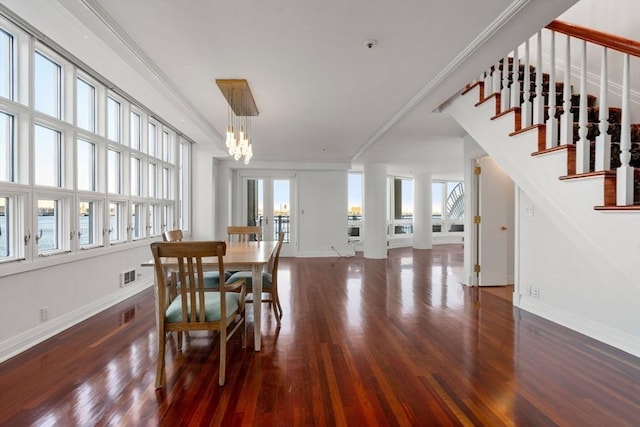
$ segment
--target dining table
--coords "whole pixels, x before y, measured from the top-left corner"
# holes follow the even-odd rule
[[[277,245],[278,241],[251,241],[247,242],[226,242],[226,253],[223,258],[224,267],[225,271],[252,271],[253,310],[254,346],[254,351],[260,351],[261,345],[261,312],[262,300],[261,296],[262,292],[262,272],[269,261],[273,252]],[[208,257],[203,259],[203,269],[208,270],[218,270],[218,261],[217,257]],[[153,259],[141,263],[141,267],[152,267],[156,264]],[[162,262],[167,269],[177,268],[177,264],[166,263]]]

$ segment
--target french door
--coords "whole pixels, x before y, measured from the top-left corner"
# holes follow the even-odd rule
[[[262,227],[263,240],[276,240],[280,231],[284,232],[284,243],[281,254],[283,256],[295,256],[296,241],[295,224],[296,224],[294,191],[295,185],[295,175],[272,175],[261,174],[257,175],[246,175],[242,177],[242,214],[246,225],[256,225]]]

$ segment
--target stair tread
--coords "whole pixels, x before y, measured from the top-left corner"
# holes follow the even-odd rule
[[[600,211],[636,211],[640,212],[640,204],[633,204],[635,205],[613,206],[601,206],[603,205],[594,206],[594,209]]]
[[[573,93],[574,86],[570,85],[571,96],[569,112],[573,129],[573,142],[546,149],[546,125],[550,109],[549,102],[549,74],[542,72],[543,89],[541,93],[544,104],[544,123],[520,128],[521,107],[517,106],[501,111],[500,104],[501,91],[494,93],[486,94],[492,90],[490,84],[488,89],[481,81],[481,100],[474,105],[478,106],[494,97],[496,101],[496,110],[491,120],[507,115],[513,111],[516,118],[513,131],[508,136],[514,136],[536,129],[538,133],[538,151],[531,153],[532,157],[560,151],[567,151],[567,175],[560,177],[561,180],[567,180],[594,177],[605,177],[605,192],[604,206],[595,206],[596,210],[625,210],[640,211],[640,169],[637,169],[640,165],[640,123],[632,123],[630,133],[631,141],[631,166],[636,168],[634,183],[634,196],[635,204],[631,206],[611,206],[615,201],[615,170],[620,164],[620,149],[622,108],[615,106],[608,106],[606,115],[608,140],[611,145],[611,170],[591,172],[576,174],[576,143],[579,139],[580,94]],[[595,169],[595,142],[600,132],[600,108],[597,104],[597,95],[586,94],[586,116],[587,139],[590,143],[591,149],[589,169]],[[505,58],[501,58],[496,66],[491,67],[490,72],[508,70],[507,87],[511,88],[515,80],[521,84],[519,101],[521,106],[525,99],[524,78],[525,66],[518,62],[518,70],[516,71],[513,58],[508,58],[508,66],[503,67]],[[555,116],[560,119],[565,109],[563,103],[565,84],[561,81],[556,81],[554,98],[557,104],[553,106],[556,112]],[[530,85],[527,91],[527,100],[530,101],[536,98],[536,73],[534,65],[529,68]],[[465,86],[464,95],[479,83]],[[558,130],[561,126],[558,119]],[[501,86],[504,81],[501,77]]]

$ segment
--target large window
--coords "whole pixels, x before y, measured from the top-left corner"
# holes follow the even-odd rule
[[[120,194],[122,191],[122,171],[121,152],[109,149],[108,152],[108,193]]]
[[[117,142],[121,142],[121,107],[120,102],[111,97],[107,97],[107,138],[113,141]]]
[[[171,140],[170,137],[169,133],[165,131],[163,131],[162,136],[162,159],[166,162],[170,161],[170,155],[172,148]]]
[[[9,99],[14,99],[13,89],[14,85],[14,39],[12,35],[0,29],[0,96]]]
[[[157,126],[153,123],[150,122],[148,125],[148,154],[153,157],[157,156]]]
[[[34,134],[35,156],[35,183],[39,185],[57,187],[62,187],[63,165],[63,159],[61,133],[59,131],[45,127],[40,125],[36,125]]]
[[[432,224],[433,232],[438,233],[464,232],[464,189],[462,181],[434,181],[432,184]]]
[[[14,171],[15,159],[15,152],[16,150],[13,127],[14,117],[11,115],[0,111],[0,181],[12,182],[15,181]]]
[[[348,173],[348,236],[351,241],[356,241],[362,239],[363,201],[363,175],[360,173]]]
[[[162,170],[162,195],[163,199],[169,199],[170,197],[170,172],[168,167],[164,167]]]
[[[131,112],[130,119],[130,147],[135,150],[141,151],[142,147],[142,136],[141,119],[140,115],[135,112]]]
[[[134,241],[145,237],[145,207],[144,203],[132,203],[131,208],[131,213],[130,224],[129,228],[131,232],[131,237]]]
[[[79,244],[81,248],[86,249],[96,246],[102,246],[102,229],[101,225],[102,209],[100,201],[96,200],[84,200],[79,202],[78,235]]]
[[[391,212],[391,220],[389,236],[391,237],[401,235],[413,234],[413,180],[408,178],[393,177],[391,180],[391,187],[389,192],[389,196]]]
[[[59,119],[61,118],[62,104],[62,87],[61,83],[62,79],[62,67],[58,64],[40,52],[35,52],[34,59],[34,70],[35,108],[36,110]]]
[[[63,251],[68,248],[68,239],[64,239],[66,228],[65,220],[68,216],[66,209],[66,200],[62,198],[43,198],[37,200],[37,232],[35,238],[38,249],[38,254],[41,256]]]
[[[15,222],[13,218],[17,213],[15,210],[15,203],[13,197],[4,196],[0,196],[0,260],[12,258],[15,256],[15,248],[12,244],[13,241],[12,236],[15,232],[13,225]]]
[[[130,190],[132,196],[141,196],[142,192],[141,173],[141,159],[136,157],[131,157],[130,162],[130,182],[131,186]]]
[[[0,277],[47,265],[68,262],[75,257],[86,257],[89,250],[98,257],[113,245],[147,245],[151,237],[158,238],[163,228],[179,225],[186,230],[189,217],[189,172],[190,142],[161,120],[152,118],[154,113],[137,104],[117,87],[105,87],[104,77],[81,68],[68,52],[59,52],[0,15]]]
[[[109,240],[111,244],[123,242],[126,238],[125,227],[126,216],[125,215],[126,203],[120,202],[113,202],[109,204]]]
[[[76,165],[78,190],[92,191],[96,191],[96,155],[95,144],[93,143],[82,140],[78,140],[77,143],[77,165]]]
[[[149,166],[149,171],[148,169],[149,174],[148,179],[149,197],[156,198],[157,196],[157,165],[153,163],[150,163]]]
[[[77,113],[77,126],[82,129],[93,132],[95,132],[96,114],[96,88],[81,78],[77,78],[77,99],[76,103]]]
[[[150,236],[155,236],[160,235],[161,231],[161,216],[160,205],[156,204],[149,204],[149,213],[148,217],[149,223],[147,226],[148,231]]]

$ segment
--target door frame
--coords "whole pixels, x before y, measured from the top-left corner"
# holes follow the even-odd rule
[[[486,283],[482,277],[482,270],[488,271],[487,269],[496,267],[492,265],[486,265],[489,257],[482,257],[482,236],[486,234],[487,221],[482,217],[487,215],[486,211],[483,212],[483,206],[487,206],[486,199],[483,195],[481,189],[482,174],[486,172],[487,167],[483,167],[482,160],[485,159],[490,160],[497,168],[501,170],[500,166],[489,156],[482,156],[473,160],[475,167],[480,167],[480,173],[473,173],[473,190],[474,194],[473,209],[473,215],[471,220],[472,228],[472,247],[471,249],[473,264],[471,268],[472,286],[484,286],[514,284],[515,278],[515,246],[514,242],[515,232],[515,215],[516,209],[515,205],[516,187],[510,177],[502,172],[505,179],[511,181],[511,187],[509,194],[505,193],[503,198],[507,204],[505,213],[506,219],[504,224],[507,228],[505,231],[505,260],[504,283]],[[480,273],[474,271],[474,265],[480,265]],[[472,219],[476,217],[480,217],[479,223]]]
[[[263,179],[265,183],[264,193],[263,196],[265,199],[263,208],[266,212],[272,203],[272,187],[268,189],[274,180],[289,180],[290,183],[289,192],[289,241],[284,244],[281,251],[281,256],[286,257],[296,257],[298,245],[297,239],[298,233],[297,202],[297,173],[290,171],[258,170],[240,170],[238,174],[238,187],[231,205],[235,207],[232,217],[235,222],[245,224],[248,212],[246,192],[246,182],[250,179]],[[263,233],[263,239],[269,239],[268,233]],[[271,217],[269,226],[273,226],[273,220]]]

